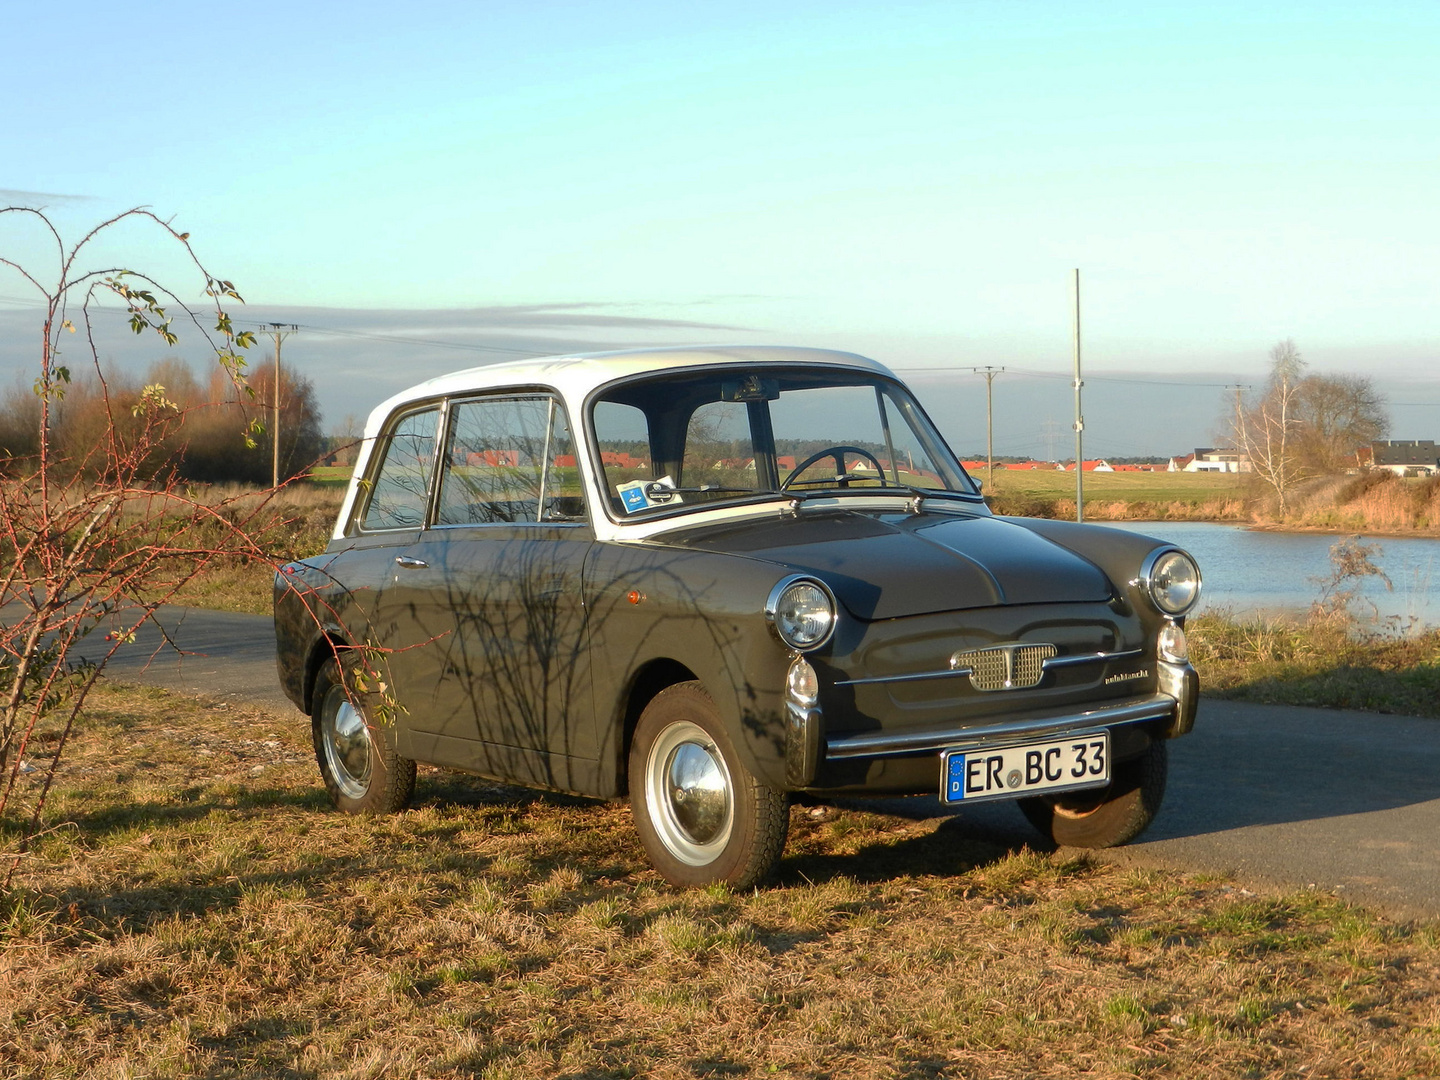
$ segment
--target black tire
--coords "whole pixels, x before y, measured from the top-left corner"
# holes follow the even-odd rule
[[[1136,838],[1151,824],[1163,800],[1168,770],[1168,742],[1155,738],[1141,756],[1116,764],[1110,784],[1104,788],[1052,796],[1041,796],[1020,800],[1020,809],[1039,832],[1059,845],[1094,849],[1118,846]]]
[[[712,700],[697,681],[669,686],[654,697],[640,715],[629,754],[629,787],[635,826],[653,867],[672,884],[685,888],[723,882],[735,888],[747,888],[767,878],[783,853],[789,822],[787,794],[764,783],[744,768]]]
[[[353,679],[343,680],[337,660],[329,658],[318,671],[313,695],[312,732],[318,766],[330,799],[337,809],[351,814],[385,814],[397,812],[406,806],[414,793],[416,764],[396,752],[394,725],[373,722]]]

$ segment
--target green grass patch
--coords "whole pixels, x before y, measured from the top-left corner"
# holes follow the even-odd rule
[[[323,803],[304,719],[210,705],[161,690],[106,687],[95,696],[58,778],[52,807],[57,825],[0,903],[0,1051],[6,1075],[511,1077],[728,1076],[1424,1076],[1440,1071],[1440,933],[1430,924],[1397,925],[1323,895],[1255,896],[1220,877],[1131,870],[956,836],[943,824],[833,808],[822,816],[797,807],[777,883],[759,890],[672,890],[646,866],[625,805],[547,796],[425,768],[412,810],[382,819],[340,817]]]

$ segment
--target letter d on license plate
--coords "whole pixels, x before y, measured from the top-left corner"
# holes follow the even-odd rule
[[[1102,730],[1058,740],[973,750],[950,750],[942,753],[942,801],[952,803],[1016,797],[1105,785],[1110,778],[1109,732]]]

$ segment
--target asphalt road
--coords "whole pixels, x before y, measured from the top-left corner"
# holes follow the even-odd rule
[[[1440,917],[1440,721],[1357,712],[1203,701],[1194,733],[1172,744],[1169,790],[1160,817],[1140,841],[1103,855],[1121,863],[1230,873],[1255,886],[1313,888],[1368,904],[1400,918]],[[160,648],[160,633],[148,627],[133,644],[123,646],[107,670],[112,677],[264,706],[302,722],[302,716],[278,688],[270,618],[174,607],[162,615],[167,631],[190,655]],[[1033,843],[1035,837],[1012,804],[971,807],[955,815],[945,828]],[[938,800],[887,800],[887,804],[917,817],[941,813]]]

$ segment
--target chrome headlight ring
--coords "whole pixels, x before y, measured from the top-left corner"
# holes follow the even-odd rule
[[[791,575],[781,580],[772,589],[765,603],[765,615],[780,640],[798,652],[807,652],[821,647],[832,638],[839,610],[833,593],[824,582],[808,575]]]
[[[1136,584],[1140,586],[1152,604],[1163,614],[1172,618],[1184,616],[1194,608],[1201,596],[1202,578],[1198,564],[1187,552],[1175,547],[1161,547],[1151,552],[1143,563]]]

